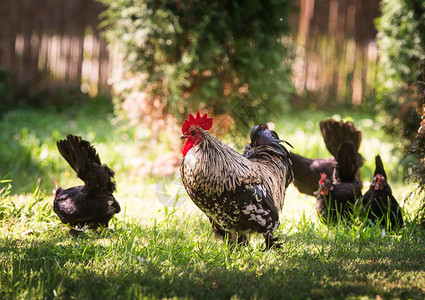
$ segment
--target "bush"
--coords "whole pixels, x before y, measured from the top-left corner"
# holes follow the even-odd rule
[[[170,115],[180,120],[190,112],[196,112],[196,108],[205,108],[216,114],[231,113],[236,121],[247,125],[282,110],[291,89],[290,78],[290,60],[292,52],[284,38],[289,30],[289,15],[293,1],[264,1],[256,0],[247,2],[224,0],[207,1],[203,0],[177,1],[153,0],[142,1],[128,0],[100,0],[109,7],[104,15],[105,36],[113,48],[122,57],[122,70],[113,76],[113,84],[120,107],[125,109],[145,123],[149,124],[156,120],[164,120]],[[244,119],[237,116],[244,110]]]
[[[415,158],[415,162],[412,165],[412,174],[409,178],[419,185],[415,193],[416,197],[420,198],[421,205],[419,209],[416,217],[420,224],[425,228],[425,157],[425,60],[423,60],[419,69],[419,75],[417,80],[415,84],[415,88],[417,89],[418,100],[417,98],[418,113],[421,115],[422,120],[419,127],[418,132],[410,148],[409,153]]]
[[[381,102],[382,106],[388,113],[388,128],[394,134],[400,135],[407,139],[407,144],[410,144],[416,133],[420,119],[415,110],[416,106],[415,101],[416,99],[412,87],[418,75],[420,61],[425,58],[425,3],[421,0],[382,0],[381,7],[382,16],[375,21],[379,32],[377,38],[380,51],[379,74],[378,83],[376,88],[378,98]]]
[[[388,112],[391,125],[390,129],[399,133],[405,138],[407,151],[412,157],[412,163],[410,167],[412,173],[410,178],[419,185],[414,194],[422,202],[416,218],[425,227],[425,166],[424,162],[425,152],[425,121],[421,121],[425,116],[425,3],[421,0],[383,0],[381,3],[382,17],[377,20],[378,34],[378,41],[381,53],[380,69],[380,79],[377,91]]]

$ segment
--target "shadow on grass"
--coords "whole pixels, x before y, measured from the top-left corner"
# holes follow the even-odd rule
[[[142,295],[155,298],[168,298],[173,297],[203,299],[228,299],[234,296],[242,298],[292,299],[321,298],[359,296],[424,299],[425,294],[420,281],[417,286],[412,281],[417,275],[423,279],[424,266],[422,262],[425,252],[424,242],[386,240],[380,245],[367,245],[359,254],[357,245],[346,244],[347,241],[324,240],[317,236],[307,240],[304,234],[291,234],[285,240],[283,249],[264,253],[254,250],[251,246],[230,251],[221,246],[223,242],[211,239],[211,234],[204,239],[197,239],[199,227],[187,235],[187,230],[172,228],[160,229],[155,226],[148,228],[129,226],[115,231],[108,231],[98,234],[92,233],[75,238],[62,233],[53,233],[50,240],[30,240],[4,239],[0,241],[1,265],[5,272],[0,275],[2,285],[1,298],[14,298],[24,294],[38,298],[80,298],[101,299],[136,298]]]

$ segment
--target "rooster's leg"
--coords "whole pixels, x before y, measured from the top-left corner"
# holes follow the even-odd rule
[[[232,232],[233,233],[229,233],[229,237],[228,242],[230,245],[232,252],[236,246],[247,246],[248,244],[247,236],[243,234]]]
[[[278,241],[278,237],[273,237],[273,234],[271,233],[266,233],[268,234],[264,234],[265,240],[265,249],[262,251],[266,251],[271,249],[272,248],[281,248],[283,243],[275,243]]]
[[[229,232],[227,232],[221,228],[215,223],[210,219],[210,220],[212,224],[212,229],[214,236],[214,237],[219,238],[224,240],[227,233]]]
[[[215,237],[218,238],[225,240],[227,235],[228,241],[228,242],[232,247],[232,248],[237,245],[244,245],[244,246],[248,244],[247,237],[246,235],[238,233],[232,233],[228,231],[223,230],[223,229],[210,219],[212,226],[212,230]]]
[[[243,245],[244,246],[248,245],[248,243],[247,236],[242,234],[238,234],[237,240],[237,244],[239,245]]]

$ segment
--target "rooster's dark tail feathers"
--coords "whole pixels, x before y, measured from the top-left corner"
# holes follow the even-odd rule
[[[288,185],[293,179],[292,162],[290,158],[289,151],[281,144],[284,143],[293,148],[291,144],[284,140],[280,139],[276,132],[269,129],[267,124],[255,125],[257,126],[252,127],[250,135],[251,143],[247,145],[243,154],[247,159],[255,155],[255,148],[262,146],[268,146],[272,148],[274,153],[280,156],[282,162],[285,166],[287,171],[286,174],[286,181]]]

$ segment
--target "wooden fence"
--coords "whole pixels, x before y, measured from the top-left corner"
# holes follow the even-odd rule
[[[101,4],[93,0],[0,0],[0,68],[12,71],[14,84],[18,88],[26,88],[29,94],[34,94],[42,90],[54,89],[59,86],[81,88],[94,94],[100,89],[108,89],[107,80],[111,70],[111,65],[106,43],[100,36],[98,29],[99,20],[98,15],[105,9]],[[294,40],[299,45],[297,57],[293,67],[294,73],[293,80],[298,93],[302,94],[306,91],[316,99],[323,102],[334,99],[342,103],[351,102],[358,105],[372,95],[378,57],[373,21],[379,14],[379,0],[299,0],[299,10],[292,18]]]
[[[298,48],[297,57],[293,67],[293,75],[295,87],[298,93],[310,92],[312,98],[320,102],[325,102],[331,100],[336,100],[341,103],[347,103],[360,104],[373,95],[373,85],[375,81],[378,58],[378,51],[375,39],[377,33],[374,26],[374,19],[379,16],[379,0],[299,0],[299,13],[292,25]]]
[[[26,89],[27,93],[33,95],[40,91],[54,89],[58,87],[85,89],[87,92],[96,93],[99,88],[107,88],[107,80],[109,72],[109,56],[106,46],[106,42],[100,38],[98,28],[99,22],[98,15],[105,9],[100,3],[90,0],[17,0],[11,1],[5,0],[0,2],[0,68],[12,71],[12,80],[15,87],[21,89]]]

